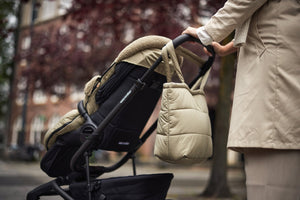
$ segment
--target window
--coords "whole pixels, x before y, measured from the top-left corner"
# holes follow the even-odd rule
[[[42,5],[41,10],[39,17],[39,21],[43,21],[54,17],[57,16],[57,1],[42,1]]]
[[[59,101],[59,97],[55,94],[54,94],[50,96],[50,101],[53,103],[57,103]]]
[[[27,99],[26,93],[27,83],[27,79],[25,77],[21,77],[18,82],[17,84],[17,88],[16,99],[15,98],[16,104],[20,106],[24,104],[25,100],[26,97]]]
[[[48,123],[48,129],[49,129],[55,126],[60,119],[60,115],[56,113],[57,114],[53,114],[49,120]]]
[[[70,8],[72,4],[72,0],[59,0],[59,5],[58,14],[61,15],[66,14],[68,8]]]
[[[15,120],[13,124],[13,126],[11,138],[11,143],[10,143],[12,147],[17,147],[18,141],[18,135],[22,128],[22,117],[20,116],[18,116]]]
[[[63,83],[58,84],[54,85],[53,89],[56,95],[57,94],[59,96],[63,96],[66,92],[66,85]]]
[[[70,99],[73,101],[79,101],[83,99],[84,97],[83,87],[82,89],[81,87],[81,89],[74,85],[71,85],[70,90]]]
[[[36,104],[43,104],[47,102],[47,97],[45,93],[40,89],[36,89],[33,94],[33,102]]]
[[[41,137],[42,133],[44,130],[44,125],[45,117],[41,115],[36,115],[32,120],[30,130],[29,144],[33,145],[40,144],[41,142]]]
[[[30,48],[31,42],[31,37],[29,36],[27,36],[23,38],[21,48],[23,49],[21,50],[26,50]]]
[[[15,101],[18,106],[22,106],[24,104],[24,100],[25,96],[24,92],[20,91],[17,93],[16,100]]]

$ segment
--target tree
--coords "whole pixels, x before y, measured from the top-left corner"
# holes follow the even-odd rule
[[[9,105],[8,101],[10,92],[10,82],[12,81],[13,67],[14,62],[13,58],[14,52],[14,41],[15,37],[13,37],[13,32],[15,27],[15,23],[11,22],[15,19],[14,17],[16,9],[18,2],[14,1],[6,0],[2,0],[0,3],[0,144],[2,144],[4,139],[4,135],[2,135],[2,131],[6,131],[5,130],[7,124],[8,116],[7,118]]]

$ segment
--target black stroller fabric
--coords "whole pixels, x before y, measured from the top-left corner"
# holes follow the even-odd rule
[[[163,174],[156,174],[142,175],[123,177],[118,177],[105,179],[95,180],[91,183],[92,187],[92,200],[165,200],[173,175],[169,173]],[[70,192],[72,196],[75,200],[84,200],[88,199],[87,185],[85,181],[80,183],[75,183],[70,185]]]
[[[153,76],[141,92],[136,95],[125,108],[118,113],[118,114],[109,124],[104,130],[102,134],[102,139],[99,144],[98,148],[105,150],[121,152],[122,151],[129,151],[136,147],[139,142],[139,137],[157,102],[161,94],[163,84],[166,80],[164,76],[154,72]],[[129,90],[131,87],[147,70],[146,68],[124,62],[122,62],[116,66],[116,74],[120,74],[120,76],[112,76],[109,81],[99,89],[96,95],[96,102],[99,103],[99,109],[91,115],[91,119],[97,124],[99,124],[115,106],[115,105],[119,103]],[[128,74],[125,79],[124,74]],[[124,73],[124,68],[127,71]]]
[[[166,81],[165,76],[157,73],[154,73],[152,78],[146,84],[141,92],[135,96],[127,106],[122,110],[118,114],[108,125],[103,131],[101,140],[95,147],[95,149],[109,150],[119,152],[131,150],[137,146],[139,142],[139,137],[157,102],[160,96],[162,89],[162,84]],[[116,65],[115,72],[105,84],[98,89],[96,96],[96,101],[99,105],[98,110],[90,116],[93,121],[98,126],[107,115],[122,99],[138,79],[142,77],[147,70],[146,68],[125,62],[121,62]],[[41,162],[41,168],[47,175],[51,177],[66,176],[71,172],[70,161],[75,152],[77,151],[82,143],[80,134],[81,130],[80,128],[58,137],[55,143],[47,152],[44,156]],[[78,164],[85,163],[83,158]]]
[[[73,156],[80,146],[81,145],[79,128],[78,130],[71,131],[71,132],[59,137],[58,138],[54,145],[49,149],[42,159],[40,165],[41,168],[48,176],[53,177],[65,176],[71,173],[70,162]],[[78,161],[78,165],[83,165],[84,163],[84,159],[83,157]]]

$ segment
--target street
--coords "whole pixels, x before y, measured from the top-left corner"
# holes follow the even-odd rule
[[[53,179],[49,177],[39,168],[39,162],[34,162],[6,161],[0,160],[0,200],[21,200],[25,199],[28,192],[39,185],[48,181]],[[173,165],[166,165],[163,168],[153,164],[146,164],[142,163],[137,165],[137,173],[140,174],[167,173],[174,173],[174,178],[170,187],[167,198],[174,200],[207,200],[204,198],[197,197],[197,195],[201,193],[205,187],[209,176],[209,168],[198,165],[187,167],[180,167]],[[234,200],[243,200],[245,195],[244,178],[241,168],[229,168],[228,178],[231,191],[234,195]],[[103,178],[118,176],[125,176],[132,175],[131,163],[127,163],[119,169],[111,173],[103,175]],[[63,199],[59,197],[43,197],[44,200]]]

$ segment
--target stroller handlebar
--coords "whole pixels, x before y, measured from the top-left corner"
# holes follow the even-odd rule
[[[215,58],[215,52],[212,46],[210,45],[206,46],[198,39],[190,35],[186,34],[183,34],[173,39],[173,44],[175,49],[176,48],[185,42],[191,41],[196,42],[200,44],[208,50],[211,54],[211,56],[209,56],[207,60],[200,69],[200,70],[197,77],[193,80],[192,81],[189,85],[190,86],[191,86],[202,76],[209,70],[213,63]]]
[[[207,45],[207,46],[203,44],[200,40],[188,34],[183,34],[179,36],[174,39],[173,38],[173,42],[174,48],[176,48],[182,44],[189,41],[197,42],[198,43],[207,49],[207,50],[213,55],[209,57],[215,57],[215,53],[213,47],[211,45]]]

